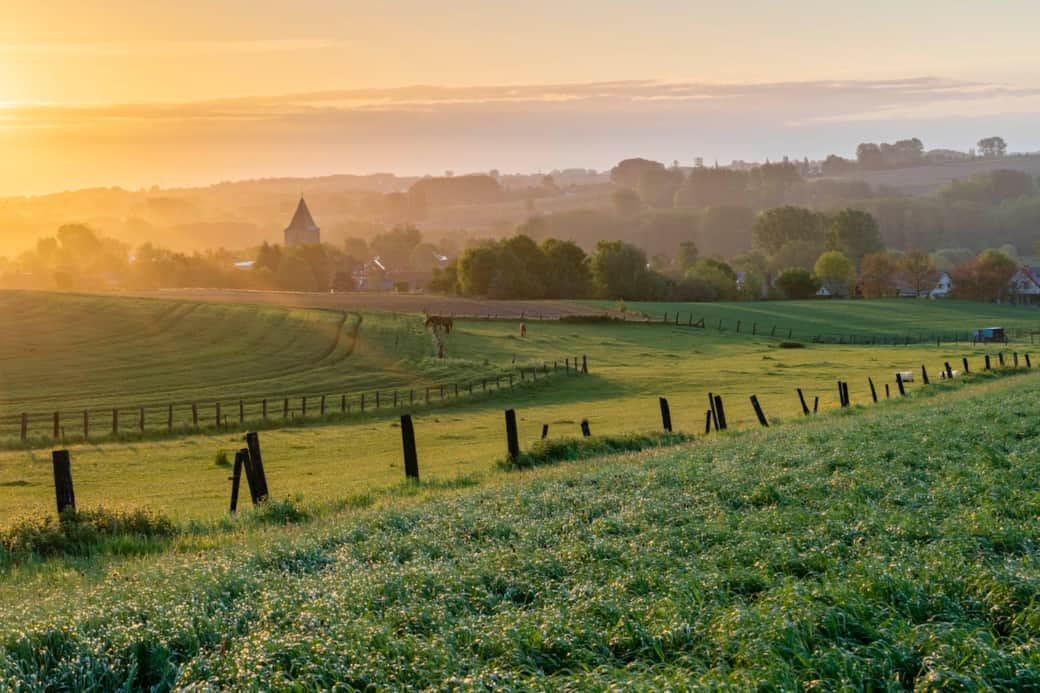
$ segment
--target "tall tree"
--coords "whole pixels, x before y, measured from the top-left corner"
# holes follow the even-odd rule
[[[590,263],[593,280],[597,290],[603,298],[615,299],[644,297],[648,291],[651,279],[645,254],[638,247],[619,241],[599,241]]]
[[[873,216],[867,212],[854,209],[845,209],[833,217],[830,222],[826,245],[829,250],[836,250],[845,254],[854,264],[858,264],[864,255],[882,250],[883,245],[878,225]]]
[[[919,297],[924,292],[933,288],[938,276],[935,265],[928,253],[920,248],[915,248],[907,251],[899,260],[897,264],[899,275]]]
[[[639,158],[631,158],[620,161],[610,172],[611,181],[617,185],[633,189],[637,188],[644,173],[651,170],[665,170],[664,165],[660,162]]]
[[[896,263],[888,252],[874,252],[864,256],[860,264],[859,285],[864,297],[869,299],[880,298],[891,295],[892,291],[892,284],[896,271]]]
[[[995,157],[1001,157],[1005,155],[1007,150],[1007,146],[1006,141],[1001,137],[995,136],[980,139],[977,143],[977,147],[980,154],[984,157],[990,158]]]
[[[818,281],[833,295],[849,296],[854,287],[856,277],[854,265],[842,252],[831,250],[822,254],[815,264],[814,273]]]
[[[808,209],[790,206],[784,206],[771,209],[761,213],[756,220],[753,229],[753,238],[755,246],[768,254],[774,254],[789,241],[806,241],[822,245],[824,238],[822,218],[818,213]]]

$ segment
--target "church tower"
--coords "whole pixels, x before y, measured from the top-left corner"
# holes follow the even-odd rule
[[[289,247],[294,246],[320,243],[320,230],[314,221],[302,195],[290,224],[284,231],[285,246]]]

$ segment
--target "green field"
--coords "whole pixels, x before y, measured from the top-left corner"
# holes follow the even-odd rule
[[[777,339],[655,324],[577,324],[553,321],[529,323],[529,337],[520,340],[514,321],[459,321],[447,341],[448,357],[443,364],[431,358],[432,344],[415,316],[364,314],[358,351],[330,366],[320,366],[284,378],[285,387],[332,388],[323,375],[361,388],[408,378],[463,379],[531,364],[563,367],[563,359],[587,354],[591,372],[587,377],[561,374],[511,389],[489,391],[407,407],[389,408],[291,424],[261,433],[272,493],[328,502],[395,484],[404,476],[397,416],[404,411],[414,412],[422,478],[439,482],[486,471],[504,453],[503,408],[518,409],[521,444],[530,447],[547,423],[550,438],[577,435],[580,421],[588,418],[593,434],[620,434],[659,430],[658,396],[668,397],[676,430],[702,434],[708,391],[724,396],[731,429],[758,426],[748,398],[756,393],[772,423],[802,417],[796,387],[824,411],[838,407],[837,380],[847,380],[853,405],[871,401],[867,377],[873,378],[882,397],[886,383],[895,396],[894,371],[928,368],[934,378],[947,360],[960,370],[961,357],[970,357],[973,369],[982,369],[982,354],[990,353],[996,366],[996,348],[959,344],[875,347],[824,345],[782,350]],[[69,297],[74,305],[83,300],[98,314],[116,315],[127,330],[105,324],[105,338],[81,324],[79,341],[95,344],[91,349],[61,351],[53,343],[44,351],[45,327],[57,329],[65,322],[39,323],[38,337],[24,331],[4,337],[9,340],[38,339],[41,346],[27,361],[39,383],[23,375],[16,393],[47,392],[54,398],[74,397],[91,387],[110,386],[113,400],[134,402],[178,383],[193,383],[216,399],[223,387],[260,394],[270,380],[249,380],[258,370],[271,378],[279,377],[273,366],[286,350],[243,346],[218,352],[219,342],[201,359],[191,351],[165,351],[169,363],[150,380],[138,380],[102,367],[124,352],[152,353],[136,345],[132,335],[143,331],[149,311],[193,311],[181,322],[185,344],[204,351],[207,341],[197,336],[237,318],[235,334],[241,334],[254,312],[281,326],[271,341],[295,339],[298,353],[306,341],[318,356],[328,350],[342,313],[96,298]],[[228,470],[213,463],[217,451],[233,452],[242,446],[241,430],[219,431],[212,429],[164,438],[138,438],[132,429],[119,439],[70,444],[78,498],[85,505],[117,502],[160,509],[179,520],[216,518],[227,510]],[[48,451],[53,444],[46,435],[31,448],[0,451],[0,519],[50,509],[54,501]],[[89,373],[92,362],[101,381],[68,388],[63,377],[48,376],[45,364],[60,357],[69,371]],[[385,356],[393,343],[415,345],[412,358],[396,359]],[[760,306],[805,315],[821,303],[793,306],[777,303]],[[976,306],[964,305],[963,324],[980,316]],[[52,307],[35,313],[64,321],[66,314]],[[212,364],[227,360],[222,387]],[[876,305],[859,302],[846,304],[850,312]],[[40,302],[61,303],[62,296],[44,294]],[[167,329],[156,343],[172,339]],[[893,313],[905,303],[889,302]],[[17,351],[8,345],[8,364]],[[921,388],[920,377],[908,390]]]
[[[1001,326],[1012,333],[1012,342],[1023,343],[1040,342],[1040,308],[1034,306],[996,305],[968,301],[911,299],[866,300],[828,300],[724,303],[668,303],[628,302],[624,304],[627,311],[659,320],[667,313],[669,320],[674,321],[677,311],[683,324],[704,318],[706,329],[718,331],[720,320],[723,332],[736,333],[738,320],[742,334],[749,335],[754,328],[759,335],[772,333],[775,325],[775,337],[787,338],[789,330],[793,339],[810,340],[814,337],[882,337],[934,342],[937,335],[945,340],[965,342],[974,330],[984,327]],[[604,309],[617,309],[619,302],[595,301],[587,304]]]
[[[375,690],[380,689],[679,690],[697,687],[773,690],[1036,690],[1040,685],[1040,572],[1036,563],[1040,534],[1040,424],[1037,374],[933,387],[901,400],[793,421],[772,429],[718,437],[666,450],[566,464],[529,472],[478,476],[450,487],[426,484],[376,497],[354,497],[337,506],[287,506],[254,518],[197,526],[146,556],[68,559],[14,569],[0,585],[0,686],[13,689]]]

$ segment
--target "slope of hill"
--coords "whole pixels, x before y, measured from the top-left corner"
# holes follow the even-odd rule
[[[862,180],[876,187],[881,186],[893,187],[912,195],[926,195],[934,193],[938,188],[958,178],[967,178],[973,175],[1000,169],[1008,169],[1022,171],[1035,177],[1040,175],[1040,154],[1023,154],[997,158],[968,160],[898,169],[871,171],[854,171],[836,178],[847,180]]]
[[[10,687],[269,690],[414,688],[576,690],[675,688],[914,690],[968,689],[1023,690],[1040,688],[1040,572],[1036,563],[1040,516],[1038,375],[1032,375],[805,420],[797,424],[662,451],[589,461],[498,478],[485,488],[402,493],[381,509],[340,511],[309,521],[299,508],[194,531],[162,555],[114,560],[102,567],[88,561],[18,572],[0,586],[0,680]]]

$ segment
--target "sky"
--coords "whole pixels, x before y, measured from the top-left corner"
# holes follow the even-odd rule
[[[819,1],[527,0],[521,3],[468,0],[357,2],[353,0],[193,0],[141,2],[84,0],[0,0],[0,197],[82,187],[199,185],[231,179],[387,171],[410,175],[487,170],[534,172],[570,167],[605,169],[628,155],[668,161],[755,159],[852,154],[857,143],[919,136],[928,148],[967,149],[981,137],[1000,133],[1014,151],[1040,150],[1040,54],[1034,46],[1040,3],[1016,1]]]

